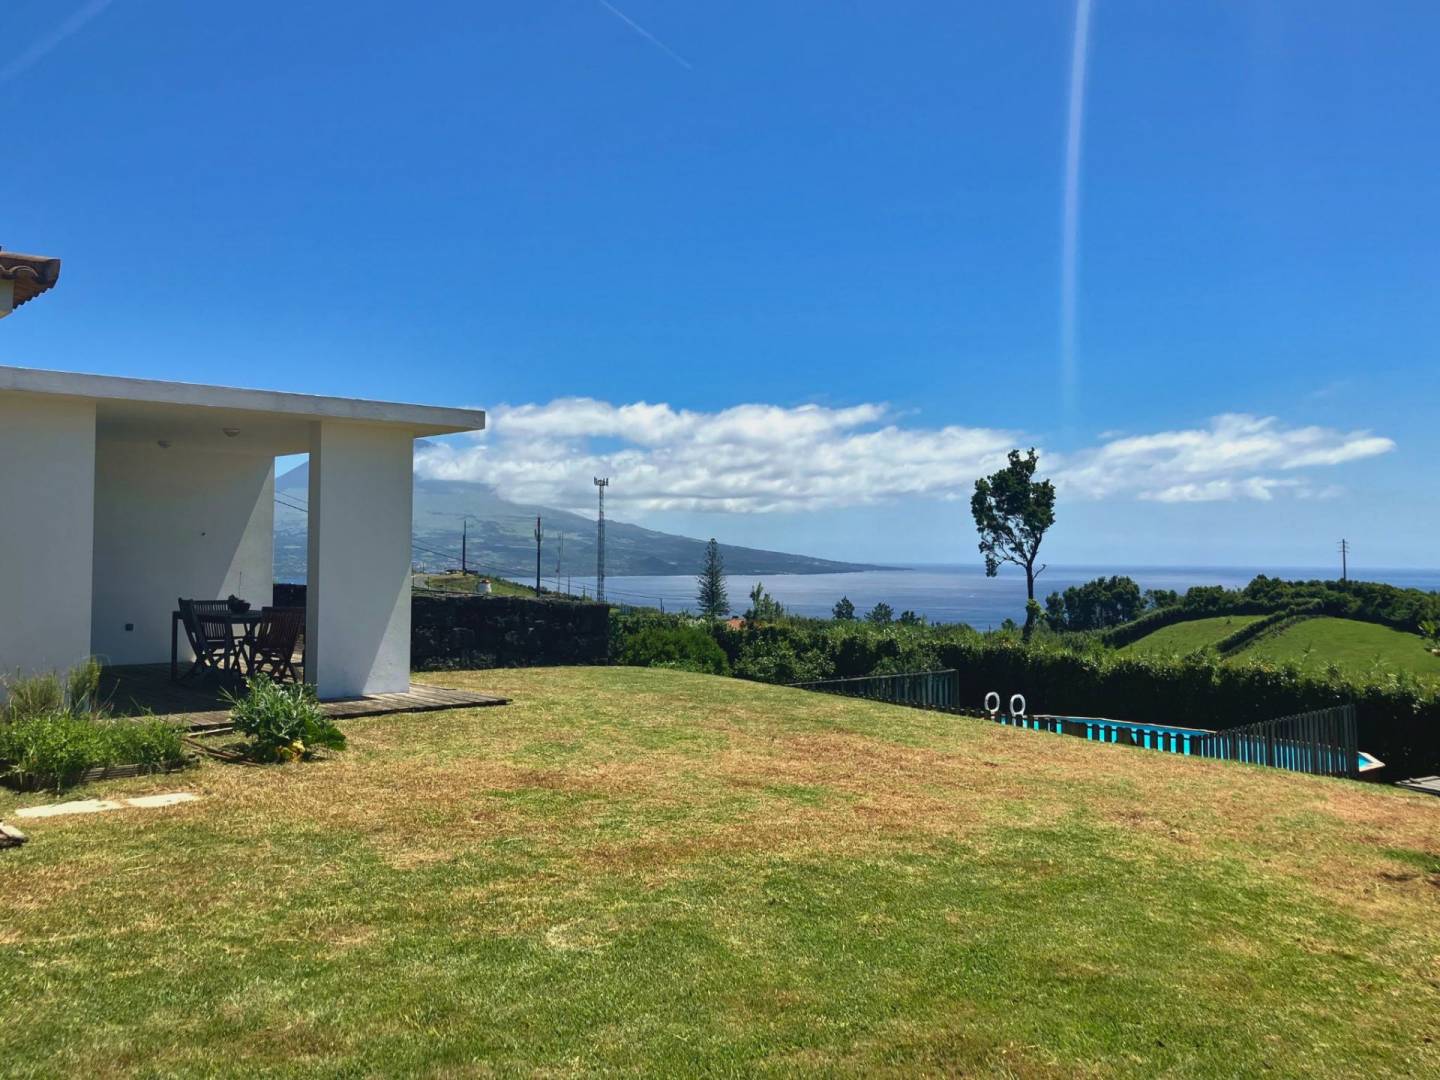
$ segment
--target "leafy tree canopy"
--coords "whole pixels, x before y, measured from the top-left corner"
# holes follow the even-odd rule
[[[1046,622],[1056,629],[1079,631],[1107,629],[1134,620],[1147,609],[1145,597],[1134,580],[1125,576],[1110,576],[1067,588],[1064,593],[1052,592],[1046,600]]]
[[[745,613],[746,622],[773,622],[783,618],[785,612],[783,606],[765,591],[762,582],[757,581],[749,595],[751,607]]]
[[[1007,467],[976,481],[971,507],[980,540],[978,549],[984,558],[987,576],[995,577],[1002,563],[1009,562],[1023,569],[1026,576],[1027,600],[1035,601],[1034,579],[1045,570],[1044,564],[1037,565],[1039,549],[1045,533],[1055,522],[1055,490],[1052,481],[1034,479],[1039,460],[1037,451],[1032,447],[1025,455],[1018,450],[1009,451]],[[1026,638],[1031,634],[1038,615],[1038,605],[1027,603]]]
[[[887,602],[881,601],[875,604],[866,617],[867,621],[876,625],[885,625],[891,623],[894,617],[893,608]]]

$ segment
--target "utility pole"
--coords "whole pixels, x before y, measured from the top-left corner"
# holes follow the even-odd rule
[[[1348,544],[1348,540],[1342,538],[1339,543],[1339,548],[1342,558],[1342,582],[1348,581],[1348,556],[1350,549]]]
[[[557,554],[554,574],[557,592],[561,590],[564,542],[565,534],[563,530],[558,537]],[[563,590],[566,595],[570,595],[568,576],[566,576]]]
[[[468,548],[468,517],[462,520],[462,574],[468,574],[468,564],[467,560]]]
[[[541,517],[537,515],[533,534],[536,544],[536,568],[535,591],[537,598],[541,592],[541,552],[543,535]]]
[[[605,524],[604,501],[605,489],[609,484],[609,479],[595,477],[594,483],[598,490],[597,547],[596,598],[597,602],[605,602]]]

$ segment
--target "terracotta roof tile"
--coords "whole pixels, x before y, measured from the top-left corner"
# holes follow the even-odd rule
[[[16,308],[54,286],[59,279],[61,259],[11,252],[0,249],[0,280],[10,280],[14,282],[14,304]]]

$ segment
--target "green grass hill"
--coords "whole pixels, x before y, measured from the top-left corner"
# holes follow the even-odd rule
[[[1149,653],[1182,654],[1209,647],[1238,630],[1261,619],[1261,615],[1225,615],[1188,620],[1163,627],[1125,647],[1122,651],[1133,653]]]
[[[1321,616],[1303,619],[1262,634],[1224,658],[1230,663],[1264,662],[1293,663],[1310,672],[1323,672],[1332,664],[1347,676],[1361,678],[1400,673],[1440,685],[1440,658],[1431,654],[1420,636],[1362,620]],[[1234,632],[1263,618],[1259,615],[1222,615],[1187,620],[1164,626],[1124,647],[1122,651],[1134,654],[1185,654],[1212,647]]]
[[[1294,662],[1305,668],[1320,670],[1333,663],[1352,675],[1371,675],[1380,671],[1392,673],[1404,672],[1425,680],[1440,682],[1440,659],[1429,652],[1419,636],[1372,623],[1332,617],[1317,617],[1299,621],[1273,635],[1263,635],[1233,655],[1234,660],[1265,660],[1275,662]]]

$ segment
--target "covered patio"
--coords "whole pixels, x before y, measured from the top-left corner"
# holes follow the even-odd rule
[[[173,612],[179,599],[222,600],[234,594],[260,609],[272,596],[275,458],[309,453],[307,592],[303,676],[325,700],[409,693],[412,452],[415,439],[483,428],[485,413],[478,411],[0,366],[0,673],[63,671],[91,654],[117,669],[156,664],[169,672]],[[192,655],[182,635],[181,661]]]
[[[169,665],[129,665],[106,667],[101,676],[100,697],[113,716],[140,716],[150,714],[165,717],[197,732],[230,726],[230,708],[218,684],[197,680],[178,683],[170,679]],[[403,712],[418,712],[508,704],[508,699],[490,694],[412,682],[405,692],[371,694],[327,700],[320,705],[324,714],[336,720]]]

